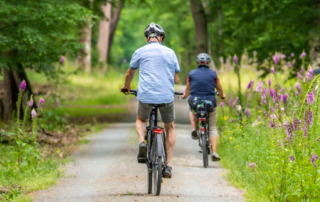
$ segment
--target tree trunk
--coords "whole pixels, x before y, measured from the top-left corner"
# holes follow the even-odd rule
[[[109,43],[110,28],[111,18],[112,5],[109,3],[105,4],[107,5],[102,5],[101,8],[104,14],[104,18],[100,20],[99,25],[99,29],[98,44],[99,56],[99,60],[105,64],[107,60],[108,51]],[[106,67],[104,64],[104,67],[102,68],[106,68]]]
[[[18,100],[18,95],[20,87],[21,81],[25,80],[27,85],[26,86],[25,92],[23,94],[21,107],[20,112],[20,116],[22,119],[23,115],[24,109],[29,98],[32,93],[32,89],[29,81],[23,68],[21,64],[19,64],[19,68],[13,71],[9,69],[4,68],[4,80],[3,84],[4,90],[4,120],[6,121],[10,119],[13,111],[17,109],[16,107],[16,103]]]
[[[12,81],[11,75],[11,71],[8,69],[4,68],[4,79],[3,83],[4,91],[4,119],[5,121],[9,120],[12,112],[12,103],[11,86],[11,79]]]
[[[110,53],[113,41],[114,36],[118,22],[119,21],[121,12],[124,5],[125,0],[119,0],[117,4],[117,7],[115,12],[113,16],[112,17],[110,25],[109,40],[107,54],[107,62],[109,61]]]
[[[190,0],[190,4],[194,22],[195,28],[196,50],[196,54],[203,53],[207,53],[208,51],[208,46],[207,27],[207,21],[205,11],[202,4],[200,0]]]
[[[87,20],[87,24],[86,26],[82,28],[81,33],[82,39],[80,40],[84,45],[85,46],[83,50],[82,51],[82,55],[83,55],[81,59],[81,63],[83,66],[86,72],[89,73],[91,72],[91,44],[92,26],[91,19],[89,19]]]
[[[313,69],[319,69],[320,67],[320,47],[319,36],[317,35],[312,37],[314,38],[313,39],[310,43],[310,55],[311,65]],[[318,11],[318,14],[320,11],[320,2],[319,0],[315,0],[315,5]],[[320,25],[320,15],[318,15],[316,19],[316,23],[319,29]]]

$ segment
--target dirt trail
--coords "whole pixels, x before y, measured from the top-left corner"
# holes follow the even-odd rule
[[[73,154],[75,161],[67,165],[65,176],[61,179],[57,185],[47,190],[41,190],[36,193],[36,202],[66,201],[70,202],[87,201],[198,201],[243,201],[244,199],[236,188],[229,186],[222,176],[224,169],[216,162],[209,162],[209,168],[202,168],[202,154],[198,153],[199,149],[196,141],[192,140],[190,136],[190,128],[189,124],[176,124],[177,141],[172,161],[173,171],[173,179],[164,179],[162,186],[161,195],[158,197],[147,194],[147,172],[146,165],[137,163],[136,156],[138,149],[138,141],[134,127],[134,123],[120,123],[113,125],[90,138],[91,142]],[[179,99],[176,103],[176,114],[177,122],[184,123],[188,122],[188,114],[186,101]],[[128,117],[135,117],[134,114]]]

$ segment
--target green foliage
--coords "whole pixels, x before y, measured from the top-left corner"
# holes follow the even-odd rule
[[[59,62],[61,55],[70,54],[76,54],[83,45],[78,41],[77,28],[80,25],[85,25],[88,18],[94,17],[89,10],[79,5],[77,1],[69,0],[71,1],[51,0],[35,1],[29,0],[25,1],[15,0],[2,0],[0,3],[0,53],[3,57],[0,57],[0,68],[17,68],[20,64],[24,67],[46,72],[48,75],[52,76],[53,64]]]
[[[210,32],[214,33],[211,37],[214,45],[222,43],[223,49],[223,53],[215,52],[225,57],[236,54],[241,55],[246,48],[252,58],[254,50],[258,52],[257,57],[261,67],[266,73],[270,72],[269,68],[270,64],[263,64],[265,59],[272,61],[271,57],[276,52],[280,51],[287,56],[287,61],[289,54],[294,53],[297,60],[303,51],[307,52],[306,65],[310,59],[309,54],[311,48],[310,43],[320,34],[319,24],[317,24],[317,18],[319,18],[319,4],[312,0],[292,0],[286,1],[266,0],[262,1],[252,0],[225,1],[209,0],[209,9],[211,14],[208,18],[212,17],[209,28]],[[302,65],[300,60],[294,66],[297,70]],[[220,12],[222,15],[221,19],[214,17]],[[220,30],[224,32],[221,36],[217,34]],[[217,49],[217,45],[213,50]]]

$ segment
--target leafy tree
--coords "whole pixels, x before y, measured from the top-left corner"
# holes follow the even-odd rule
[[[24,73],[24,68],[29,68],[44,72],[48,75],[54,76],[54,64],[59,62],[61,56],[67,54],[76,54],[82,46],[75,31],[78,26],[86,23],[88,18],[93,16],[89,10],[79,5],[77,1],[49,0],[36,1],[28,0],[24,1],[18,0],[2,0],[0,3],[0,68],[4,69],[4,85],[6,94],[5,107],[5,120],[10,117],[11,111],[17,99],[14,95],[17,94],[19,84],[23,79],[28,81]],[[28,91],[32,93],[31,87]]]

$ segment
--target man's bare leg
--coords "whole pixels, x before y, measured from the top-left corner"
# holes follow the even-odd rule
[[[136,123],[137,124],[135,124],[139,139],[140,143],[145,141],[145,140],[144,137],[145,139],[146,129],[146,121],[148,120],[141,120],[137,115]]]
[[[176,140],[175,129],[174,124],[174,120],[173,122],[164,124],[166,132],[166,143],[167,159],[167,165],[170,166],[171,159],[172,155]]]

